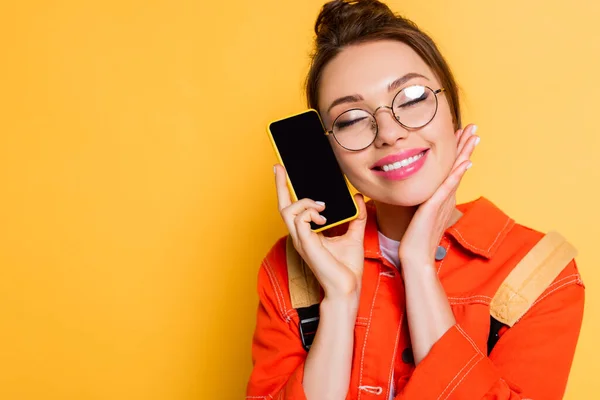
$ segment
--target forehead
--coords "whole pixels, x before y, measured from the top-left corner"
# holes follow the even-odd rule
[[[387,86],[398,78],[410,72],[417,72],[427,77],[433,82],[437,82],[437,80],[429,67],[411,47],[399,41],[387,40],[364,43],[347,47],[324,67],[319,89],[320,107],[322,109],[339,97],[355,94],[360,94],[367,99],[382,93],[387,93]]]

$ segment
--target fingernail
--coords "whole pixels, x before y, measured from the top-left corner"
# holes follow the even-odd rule
[[[277,172],[276,166],[273,166],[273,171],[276,176],[276,170]]]
[[[473,164],[471,163],[473,162],[469,162],[469,163],[466,168],[467,170],[471,168]]]
[[[473,127],[471,133],[471,134],[475,134],[478,128],[478,127],[477,125],[473,125]]]
[[[481,139],[480,137],[477,137],[475,143],[475,145],[476,147],[479,143]]]
[[[327,219],[322,215],[320,215],[323,220],[326,221]]]
[[[320,201],[316,201],[315,203],[319,205],[325,206],[324,205],[326,204],[324,202]]]

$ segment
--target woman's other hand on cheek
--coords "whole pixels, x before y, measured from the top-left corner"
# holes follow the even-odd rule
[[[403,268],[422,268],[428,265],[433,266],[435,251],[445,230],[455,213],[456,201],[455,195],[464,174],[472,165],[470,158],[480,139],[475,133],[477,129],[477,125],[471,124],[456,132],[457,142],[457,157],[448,176],[429,199],[420,205],[402,239],[399,251],[400,260]]]

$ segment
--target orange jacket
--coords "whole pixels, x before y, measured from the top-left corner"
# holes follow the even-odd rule
[[[432,348],[429,354],[415,368],[410,356],[410,338],[405,313],[404,285],[398,270],[380,253],[374,205],[368,202],[368,218],[365,236],[365,260],[361,295],[355,328],[354,353],[347,399],[388,399],[393,371],[396,400],[491,399],[562,399],[581,326],[584,304],[584,286],[574,260],[567,266],[518,323],[504,333],[488,358],[487,343],[490,326],[489,304],[497,289],[512,269],[543,235],[516,223],[485,198],[457,206],[463,213],[462,218],[446,231],[440,243],[447,251],[446,257],[436,263],[439,278],[446,292],[457,322]],[[298,313],[292,308],[288,287],[284,237],[274,245],[263,261],[258,274],[259,305],[252,347],[253,368],[247,388],[247,399],[305,399],[302,383],[306,354],[298,330]]]

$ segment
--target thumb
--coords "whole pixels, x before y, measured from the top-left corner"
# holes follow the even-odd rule
[[[366,206],[363,195],[357,192],[354,196],[359,212],[358,217],[353,220],[349,223],[348,230],[346,234],[356,240],[363,241],[365,228],[367,219],[367,213]]]

